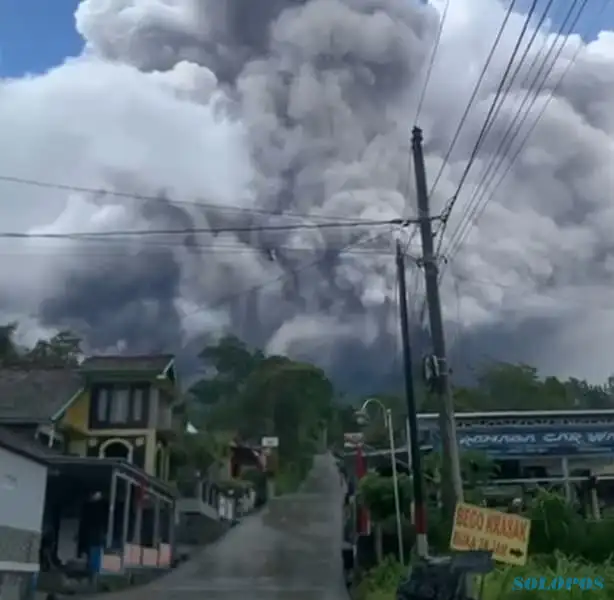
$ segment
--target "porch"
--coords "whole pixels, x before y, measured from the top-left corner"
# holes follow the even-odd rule
[[[140,469],[118,459],[73,457],[63,456],[52,457],[49,477],[45,511],[43,541],[41,551],[41,572],[57,572],[73,578],[92,577],[103,574],[121,574],[127,571],[147,569],[168,569],[172,566],[175,518],[175,497],[173,490],[160,481],[147,475]]]

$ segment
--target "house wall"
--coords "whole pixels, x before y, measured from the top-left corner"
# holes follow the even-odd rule
[[[39,551],[47,478],[47,467],[4,449],[0,447],[0,570],[37,571],[39,563]]]
[[[88,431],[89,414],[91,398],[88,390],[83,390],[80,395],[69,407],[66,411],[62,419],[62,424],[84,433]]]
[[[84,389],[67,410],[61,420],[61,425],[81,433],[86,437],[68,436],[67,448],[69,453],[81,456],[99,456],[101,444],[113,438],[126,440],[133,448],[134,464],[142,468],[150,475],[168,480],[170,467],[169,452],[165,439],[157,434],[157,429],[167,430],[173,426],[173,418],[171,405],[173,397],[166,384],[153,382],[147,397],[146,422],[143,428],[126,427],[108,428],[90,428],[90,413],[92,405],[92,397],[89,389]],[[162,465],[161,473],[157,467],[161,459]]]

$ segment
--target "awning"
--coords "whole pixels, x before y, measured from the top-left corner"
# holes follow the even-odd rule
[[[84,457],[65,455],[55,455],[48,458],[50,474],[57,475],[75,476],[83,481],[97,482],[110,477],[114,470],[133,480],[144,487],[152,489],[158,493],[173,500],[177,495],[176,490],[164,482],[149,475],[143,470],[120,459],[91,457]]]

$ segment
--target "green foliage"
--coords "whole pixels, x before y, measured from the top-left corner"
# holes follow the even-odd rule
[[[200,355],[207,376],[193,385],[189,391],[190,410],[197,425],[203,425],[210,431],[225,431],[244,441],[258,443],[263,436],[279,437],[277,487],[292,489],[305,475],[311,463],[311,457],[318,449],[324,430],[331,424],[339,429],[344,427],[343,419],[348,416],[335,408],[333,386],[322,370],[310,364],[295,361],[283,356],[267,356],[260,351],[250,349],[234,336],[227,336],[215,344],[205,347]]]
[[[20,347],[14,340],[18,327],[18,323],[10,323],[0,326],[0,366],[19,367],[41,367],[48,368],[68,366],[77,366],[82,355],[81,344],[81,339],[70,331],[64,329],[48,339],[39,339],[32,348]]]
[[[553,377],[542,378],[537,370],[530,365],[499,362],[486,365],[477,370],[477,381],[473,387],[457,387],[454,391],[454,402],[457,411],[522,410],[549,410],[610,408],[614,407],[614,375],[603,385],[596,385],[574,378],[563,380]],[[435,397],[427,395],[424,402],[420,410],[434,412],[438,410]]]
[[[407,573],[407,569],[398,562],[390,557],[385,557],[381,563],[366,573],[354,591],[353,597],[357,600],[393,600],[395,597],[395,592],[398,585]]]
[[[614,587],[614,565],[609,561],[599,564],[590,564],[566,557],[560,553],[556,553],[552,558],[551,564],[545,564],[539,559],[530,560],[526,566],[520,567],[502,567],[486,577],[484,589],[484,600],[544,600],[552,598],[555,594],[551,591],[528,590],[516,591],[512,590],[513,581],[515,577],[525,578],[529,577],[550,579],[560,576],[564,578],[592,578],[601,577],[605,580],[603,590],[584,591],[577,587],[568,591],[559,592],[558,596],[571,600],[577,600],[588,597],[595,600],[605,600],[611,598]]]
[[[543,490],[539,490],[537,496],[532,502],[526,515],[531,519],[531,536],[529,550],[531,554],[553,554],[556,550],[571,556],[577,556],[582,550],[585,545],[586,533],[586,525],[584,520],[562,496]]]
[[[552,558],[557,553],[596,564],[609,560],[614,554],[614,519],[608,518],[598,521],[591,521],[583,519],[565,500],[561,495],[543,490],[540,490],[527,511],[527,516],[532,520],[529,554]]]
[[[199,472],[204,476],[209,468],[216,463],[219,463],[225,456],[228,444],[220,440],[215,436],[208,433],[200,432],[194,434],[184,433],[176,437],[171,444],[171,461],[175,470],[181,470],[186,469],[192,472]]]
[[[391,516],[396,515],[394,495],[394,483],[392,477],[386,477],[373,473],[368,473],[360,482],[358,491],[359,499],[368,508],[372,518],[376,522],[382,522]],[[400,506],[402,514],[407,517],[410,516],[412,497],[412,491],[411,480],[407,475],[401,474],[398,477]]]
[[[553,596],[553,591],[517,591],[512,589],[514,577],[553,578],[559,576],[565,578],[592,578],[601,577],[605,580],[603,590],[582,591],[579,587],[568,591],[560,592],[556,595],[571,600],[579,600],[590,596],[592,600],[611,600],[614,587],[614,565],[609,560],[596,566],[567,558],[559,553],[554,556],[552,564],[548,565],[539,560],[531,559],[525,567],[500,567],[485,577],[483,600],[550,600]],[[366,574],[357,587],[354,596],[358,600],[394,600],[397,587],[405,575],[405,571],[401,565],[388,559]]]

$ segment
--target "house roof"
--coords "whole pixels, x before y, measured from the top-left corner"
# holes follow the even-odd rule
[[[42,369],[35,368],[31,369],[4,368],[0,370],[0,422],[47,422],[64,407],[76,394],[84,384],[77,370],[66,368]]]
[[[14,432],[4,427],[0,427],[0,447],[14,453],[25,457],[36,462],[47,465],[48,461],[50,455],[45,448],[34,439],[30,439]]]
[[[107,356],[95,356],[87,358],[80,364],[80,370],[85,373],[115,372],[122,371],[147,372],[154,374],[162,374],[172,363],[175,357],[170,354],[160,354],[161,355],[121,356],[123,355]]]

